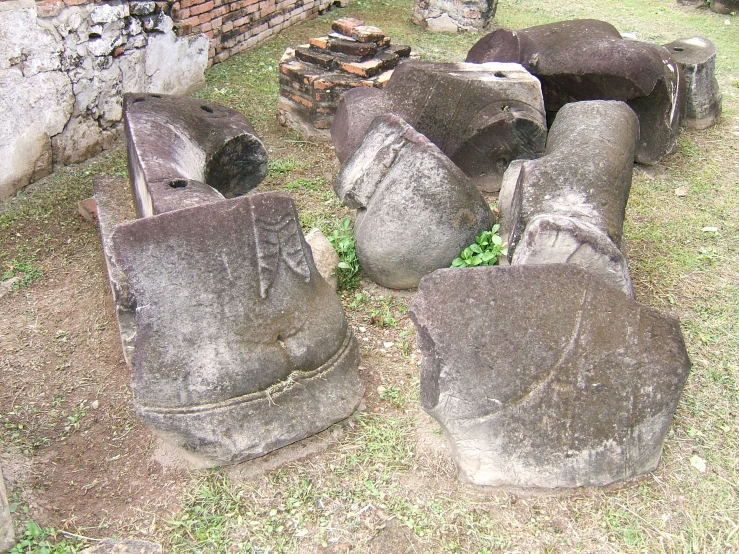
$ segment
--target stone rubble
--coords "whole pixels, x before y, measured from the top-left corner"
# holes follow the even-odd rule
[[[411,21],[415,24],[425,27],[429,32],[447,32],[452,33],[470,31],[479,31],[485,29],[492,21],[496,12],[498,0],[470,0],[462,1],[440,0],[414,0],[411,15]]]

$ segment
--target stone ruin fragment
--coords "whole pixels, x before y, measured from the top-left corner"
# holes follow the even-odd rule
[[[358,348],[336,293],[317,271],[290,197],[276,192],[226,198],[204,183],[220,184],[224,195],[239,195],[257,184],[266,157],[260,142],[245,128],[243,116],[231,109],[191,99],[145,98],[143,108],[133,95],[125,105],[130,172],[140,218],[130,209],[133,201],[115,177],[95,181],[101,231],[126,361],[131,366],[135,411],[150,428],[201,466],[235,463],[256,457],[318,432],[350,415],[363,397],[364,386],[358,377]],[[176,207],[180,195],[184,207]]]
[[[690,367],[678,320],[639,303],[585,270],[569,263],[439,270],[424,278],[409,310],[423,355],[421,382],[421,404],[439,422],[449,442],[460,480],[479,485],[506,485],[549,488],[605,485],[654,470]]]
[[[10,550],[15,543],[15,539],[11,515],[4,480],[2,473],[2,467],[0,464],[0,552],[5,552]]]
[[[492,192],[499,190],[503,174],[511,160],[537,158],[543,151],[546,139],[546,121],[540,83],[518,64],[490,63],[486,64],[413,62],[408,60],[397,68],[384,89],[359,88],[351,90],[342,97],[331,128],[331,133],[338,158],[343,164],[359,146],[372,122],[377,116],[389,113],[399,116],[433,143],[483,191]]]
[[[634,152],[639,139],[639,125],[636,115],[625,103],[614,101],[586,101],[567,104],[558,113],[549,133],[544,156],[535,160],[524,161],[512,166],[504,181],[512,190],[501,191],[502,202],[498,204],[503,219],[502,228],[508,235],[508,255],[512,264],[574,263],[590,271],[606,282],[633,296],[631,280],[626,259],[620,250],[625,212],[632,181]]]
[[[287,49],[279,63],[280,77],[279,100],[277,110],[278,122],[296,131],[306,139],[327,142],[331,140],[330,129],[338,101],[346,91],[358,87],[369,87],[382,88],[387,82],[397,64],[411,55],[411,47],[391,44],[391,39],[380,29],[355,18],[342,18],[332,23],[332,32],[328,35],[310,39],[309,44]]]
[[[699,129],[705,129],[718,123],[722,110],[722,98],[715,75],[715,67],[716,49],[714,44],[706,38],[696,36],[690,38],[680,39],[664,45],[680,68],[685,78],[686,98],[686,112],[683,122],[688,128]]]
[[[449,32],[453,33],[467,31],[480,31],[487,27],[492,21],[495,15],[498,0],[469,0],[465,1],[441,0],[414,0],[411,16],[411,21],[415,24],[420,25],[432,32]]]
[[[684,80],[678,66],[667,49],[659,45],[633,40],[624,40],[614,26],[599,20],[570,20],[518,30],[499,29],[485,36],[469,50],[466,61],[475,63],[494,62],[512,62],[521,64],[541,81],[547,112],[556,112],[567,103],[586,100],[619,100],[627,102],[636,113],[640,122],[641,134],[636,153],[636,161],[653,165],[676,148],[685,104]]]
[[[449,267],[453,259],[483,231],[492,228],[492,214],[482,195],[457,167],[432,143],[399,117],[389,115],[375,118],[360,146],[344,164],[334,184],[335,191],[345,205],[358,210],[354,229],[357,256],[364,272],[375,282],[389,288],[402,289],[416,287],[423,276],[439,268]]]

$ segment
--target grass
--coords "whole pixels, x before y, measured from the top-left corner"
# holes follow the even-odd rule
[[[623,31],[634,31],[643,39],[664,43],[698,34],[712,39],[718,47],[717,74],[724,97],[723,122],[709,130],[684,132],[678,151],[652,168],[636,168],[625,226],[625,244],[638,301],[679,315],[693,368],[655,473],[613,487],[562,492],[488,491],[459,484],[437,427],[418,406],[418,360],[413,329],[405,313],[409,299],[384,292],[357,280],[342,297],[350,321],[361,341],[363,377],[368,379],[367,409],[338,427],[339,437],[319,453],[246,479],[227,470],[191,472],[181,511],[165,516],[154,537],[163,543],[167,552],[553,552],[739,552],[739,423],[739,168],[739,49],[737,45],[739,18],[676,6],[674,0],[608,0],[562,3],[540,0],[499,0],[497,23],[517,28],[573,17],[593,17],[609,21]],[[208,70],[206,88],[197,94],[245,112],[270,152],[268,177],[258,190],[283,190],[295,200],[304,230],[316,226],[329,236],[350,213],[337,202],[330,185],[338,167],[330,146],[307,143],[275,122],[277,63],[284,49],[325,32],[334,17],[352,14],[384,29],[398,43],[409,44],[427,60],[461,61],[479,35],[432,35],[408,23],[410,1],[361,1],[280,34],[268,43]],[[83,165],[62,169],[0,208],[0,275],[22,277],[15,299],[47,285],[59,264],[74,263],[80,249],[99,242],[97,231],[77,217],[75,203],[90,195],[94,173],[125,173],[124,151],[120,147]],[[90,416],[80,401],[57,408],[52,397],[42,409],[19,398],[13,407],[2,406],[2,440],[35,457],[53,441],[81,431]],[[43,542],[67,548],[57,530],[39,527],[28,551],[41,552]],[[109,532],[125,533],[126,525],[114,523]],[[63,333],[54,339],[59,348],[65,348]],[[24,526],[32,513],[15,517]]]

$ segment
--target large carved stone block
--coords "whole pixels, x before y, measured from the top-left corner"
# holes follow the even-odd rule
[[[409,311],[423,355],[421,382],[421,406],[439,421],[449,442],[460,480],[480,485],[506,485],[554,488],[604,485],[656,469],[663,443],[689,371],[690,365],[677,319],[642,305],[578,267],[570,264],[439,270],[423,279]]]
[[[520,164],[513,194],[506,191],[500,196],[511,201],[510,205],[499,205],[509,232],[509,258],[512,264],[535,263],[577,263],[628,294],[633,295],[627,263],[620,249],[626,205],[632,181],[633,157],[639,134],[639,125],[635,114],[625,103],[613,101],[592,101],[567,104],[559,111],[550,131],[544,156],[536,160],[525,161]],[[508,186],[514,179],[506,179]]]
[[[303,237],[294,206],[286,194],[268,193],[219,201],[127,222],[112,227],[104,215],[100,220],[127,360],[132,368],[132,383],[137,414],[156,432],[204,465],[229,464],[259,456],[315,433],[352,414],[365,390],[357,375],[358,349],[337,295],[316,270],[310,250]]]
[[[125,94],[124,99],[124,120],[127,143],[129,175],[135,194],[138,213],[142,217],[241,195],[256,187],[266,176],[268,157],[266,150],[248,121],[240,112],[215,103],[192,98],[150,94]]]
[[[683,76],[668,50],[658,45],[634,40],[625,40],[611,24],[596,20],[570,20],[518,30],[499,29],[483,37],[468,52],[466,62],[512,62],[521,64],[541,81],[547,111],[555,112],[567,103],[586,100],[625,100],[638,115],[641,127],[641,139],[635,157],[640,163],[653,164],[676,148],[681,119],[685,108]]]
[[[338,158],[343,164],[358,147],[374,118],[387,113],[398,115],[437,146],[483,191],[499,191],[502,177],[511,160],[518,158],[532,159],[542,154],[546,138],[546,121],[539,82],[518,64],[480,64],[405,62],[398,67],[383,90],[357,89],[347,92],[339,104],[331,131]]]
[[[386,287],[400,289],[416,287],[423,276],[439,268],[449,267],[452,261],[479,233],[492,227],[492,214],[481,194],[459,169],[430,141],[397,116],[377,117],[370,127],[361,146],[344,164],[334,184],[335,191],[345,205],[358,209],[355,230],[357,256],[366,274],[374,281]]]

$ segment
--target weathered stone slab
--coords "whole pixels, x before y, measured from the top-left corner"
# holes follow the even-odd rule
[[[10,550],[15,544],[15,540],[11,516],[2,471],[2,467],[0,464],[0,552],[5,552]]]
[[[156,432],[203,465],[223,465],[256,457],[316,433],[351,414],[362,398],[364,387],[357,375],[358,349],[337,295],[316,270],[310,250],[303,237],[294,206],[287,195],[269,192],[182,209],[116,225],[110,238],[102,237],[109,263],[119,278],[113,283],[120,316],[129,335],[123,338],[132,370],[132,384],[136,413]]]
[[[416,328],[423,357],[421,380],[421,401],[423,408],[439,421],[449,442],[460,480],[481,485],[506,485],[553,488],[604,485],[654,470],[690,367],[677,319],[642,305],[578,267],[568,264],[439,270],[423,279],[409,311]]]
[[[124,119],[127,142],[129,175],[135,192],[138,212],[143,217],[244,194],[259,184],[266,175],[268,159],[266,150],[248,121],[240,112],[215,103],[197,99],[162,95],[126,94],[124,98]]]
[[[686,100],[686,110],[684,122],[688,128],[703,129],[713,126],[719,121],[722,109],[722,97],[715,75],[715,69],[716,47],[711,41],[703,37],[695,37],[677,40],[665,45],[671,56],[679,66],[685,78]]]
[[[636,154],[639,163],[653,164],[676,148],[681,118],[684,111],[684,81],[677,66],[666,49],[658,45],[634,40],[625,40],[611,24],[596,20],[570,20],[518,30],[499,29],[485,36],[470,49],[466,61],[480,63],[496,61],[520,63],[541,81],[546,109],[555,112],[569,102],[600,99],[626,101],[638,115],[641,126],[641,139]]]
[[[397,114],[437,146],[482,190],[490,192],[499,190],[503,173],[513,158],[536,158],[543,150],[546,137],[546,123],[539,82],[518,64],[474,64],[409,62],[399,65],[383,90],[356,89],[346,93],[339,104],[331,131],[338,158],[342,163],[357,149],[374,118],[387,113]]]
[[[411,21],[426,28],[432,32],[451,32],[480,31],[491,23],[495,15],[497,7],[497,0],[466,0],[462,1],[444,0],[415,0],[412,7]]]
[[[151,542],[132,539],[123,540],[115,539],[105,539],[94,546],[82,550],[80,554],[162,554],[163,550],[161,545]]]
[[[423,276],[439,268],[449,267],[452,261],[479,233],[492,227],[492,215],[482,195],[455,165],[430,141],[397,116],[377,117],[368,131],[362,144],[343,166],[336,179],[334,189],[344,205],[359,209],[355,225],[356,253],[365,273],[375,282],[389,288],[402,289],[415,287]]]

